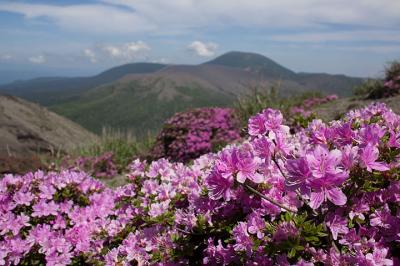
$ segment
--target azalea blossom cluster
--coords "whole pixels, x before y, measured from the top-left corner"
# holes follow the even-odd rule
[[[399,75],[390,79],[385,81],[384,86],[387,90],[388,91],[387,94],[390,95],[399,94],[400,92],[400,73]]]
[[[241,144],[229,145],[219,152],[204,155],[187,165],[162,159],[148,163],[138,160],[132,162],[128,176],[130,183],[115,190],[108,189],[82,172],[69,171],[44,173],[38,172],[20,176],[6,175],[0,182],[0,265],[32,265],[39,262],[55,265],[200,265],[399,265],[400,247],[400,117],[382,104],[374,104],[366,108],[349,112],[343,119],[326,124],[319,120],[312,121],[307,128],[294,134],[283,123],[283,116],[278,110],[267,109],[250,118],[248,128],[249,138]]]
[[[66,157],[62,163],[61,167],[64,169],[72,169],[84,171],[94,177],[99,178],[111,178],[115,176],[118,172],[117,166],[113,160],[113,156],[114,156],[112,152],[106,152],[98,156],[83,156],[76,158],[70,158]]]
[[[385,73],[384,87],[385,91],[384,96],[387,97],[399,94],[400,92],[400,62],[396,61],[394,61],[386,68]]]
[[[189,111],[178,113],[172,117],[165,123],[163,128],[152,151],[152,158],[167,158],[174,161],[185,162],[197,158],[201,155],[211,152],[232,142],[240,139],[240,127],[239,122],[234,113],[234,110],[229,108],[199,108]]]
[[[365,83],[366,91],[368,94],[367,99],[377,99],[391,97],[400,94],[400,62],[394,61],[386,68],[385,73],[385,77],[383,82],[373,82],[371,87],[370,83]]]
[[[20,176],[5,175],[0,184],[0,265],[38,265],[46,261],[46,265],[68,265],[82,257],[88,252],[95,250],[99,247],[95,235],[100,234],[102,230],[107,229],[107,218],[114,213],[114,193],[106,188],[98,181],[81,172],[64,171],[60,173],[53,172],[46,174],[41,171]]]

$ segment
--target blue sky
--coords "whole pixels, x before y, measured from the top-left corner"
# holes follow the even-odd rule
[[[263,54],[291,69],[304,72],[322,72],[375,77],[381,75],[385,63],[400,58],[400,0],[337,0],[333,1],[323,0],[200,0],[136,0],[40,1],[12,1],[0,0],[0,70],[6,70],[46,72],[56,75],[84,75],[94,73],[122,63],[143,61],[170,63],[200,63],[231,50],[249,51]]]

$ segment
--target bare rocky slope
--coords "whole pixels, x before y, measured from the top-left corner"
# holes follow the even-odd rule
[[[327,122],[338,118],[346,113],[351,110],[358,109],[366,106],[374,102],[380,102],[384,103],[396,113],[400,115],[400,94],[398,96],[373,100],[360,99],[355,97],[343,98],[315,107],[314,111],[318,116],[318,117]]]
[[[67,151],[73,148],[96,140],[97,136],[91,133],[77,124],[48,110],[41,106],[21,99],[13,96],[0,95],[0,155],[16,156],[16,157],[33,155],[37,153]]]

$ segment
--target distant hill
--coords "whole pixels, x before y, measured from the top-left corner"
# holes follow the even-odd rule
[[[112,68],[97,75],[90,77],[67,77],[49,77],[39,78],[23,81],[17,81],[0,87],[1,92],[20,97],[47,106],[58,104],[68,101],[72,101],[77,98],[86,91],[98,86],[106,84],[117,80],[125,75],[133,73],[151,73],[162,69],[166,65],[151,63],[132,63]]]
[[[160,128],[164,121],[175,113],[184,110],[195,107],[212,106],[227,106],[231,104],[235,98],[231,95],[210,87],[204,87],[205,83],[202,79],[195,80],[188,76],[189,83],[181,74],[178,79],[168,78],[161,73],[156,75],[130,76],[126,76],[117,82],[111,84],[98,87],[84,93],[78,100],[51,107],[56,112],[62,114],[76,122],[95,132],[100,132],[103,126],[124,129],[131,129],[137,136],[142,136],[150,132],[154,132]]]
[[[297,73],[260,54],[234,51],[235,52],[229,52],[203,64],[212,65],[217,65],[241,69],[256,74],[260,79],[267,80],[273,80],[281,82],[284,89],[291,91],[299,89],[299,88],[318,91],[325,93],[334,93],[343,96],[348,96],[352,94],[352,88],[357,85],[363,80],[359,78],[350,77],[343,75],[335,75],[323,73]]]
[[[238,96],[247,93],[249,86],[256,86],[261,84],[265,87],[279,84],[282,94],[292,94],[309,90],[320,91],[324,93],[335,93],[342,96],[350,95],[354,86],[361,83],[362,79],[338,75],[303,73],[296,73],[266,57],[255,53],[229,52],[203,64],[197,65],[168,65],[145,63],[129,64],[110,69],[96,76],[83,78],[44,78],[12,83],[1,87],[0,90],[47,106],[57,113],[65,116],[94,132],[99,132],[103,126],[117,127],[123,129],[131,129],[140,135],[159,129],[165,119],[177,112],[193,107],[212,106],[230,106]]]
[[[266,77],[282,79],[290,79],[295,77],[296,73],[282,66],[270,59],[262,55],[254,53],[242,52],[233,51],[222,55],[208,62],[203,63],[209,65],[217,65],[229,67],[238,68],[257,74],[263,77]]]
[[[25,156],[31,154],[54,151],[55,152],[62,151],[66,151],[73,148],[96,140],[96,136],[75,123],[48,110],[41,106],[13,96],[0,95],[0,155]]]
[[[292,79],[299,84],[312,90],[317,91],[328,93],[336,94],[340,96],[348,96],[352,95],[354,87],[360,85],[364,79],[354,77],[350,77],[343,75],[335,75],[323,73],[299,73]]]

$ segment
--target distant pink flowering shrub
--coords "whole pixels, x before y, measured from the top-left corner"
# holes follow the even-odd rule
[[[94,177],[99,178],[111,178],[115,176],[118,172],[117,167],[113,160],[113,152],[106,152],[99,156],[82,156],[78,158],[70,158],[66,157],[62,164],[62,168],[67,169],[72,169],[84,171]]]
[[[242,143],[228,146],[219,152],[202,156],[188,165],[172,163],[163,158],[149,164],[139,160],[132,162],[127,177],[131,183],[112,191],[82,172],[69,171],[44,173],[39,171],[22,176],[6,175],[0,182],[0,265],[197,265],[400,265],[400,117],[381,104],[374,104],[364,109],[351,111],[343,119],[326,124],[319,120],[312,121],[308,127],[294,134],[290,133],[279,111],[268,109],[250,119],[248,139]]]
[[[239,122],[234,114],[234,110],[229,108],[200,108],[176,114],[165,123],[163,128],[157,139],[156,143],[151,153],[153,158],[167,158],[172,161],[185,162],[197,158],[202,155],[213,151],[239,139],[240,135]]]
[[[400,94],[400,62],[393,62],[386,68],[385,72],[385,76],[383,84],[379,83],[368,91],[368,95],[367,98],[372,99],[376,99],[390,97]]]
[[[390,95],[399,94],[400,92],[400,62],[395,61],[390,64],[386,70],[385,73],[386,74],[384,86],[389,91],[388,94]]]
[[[339,99],[337,95],[333,94],[334,95],[330,95],[323,97],[314,97],[306,99],[300,104],[290,108],[288,120],[292,128],[306,127],[316,116],[311,109],[319,105]]]
[[[387,93],[388,95],[392,95],[399,94],[400,92],[400,72],[399,75],[394,77],[391,79],[385,81],[384,86],[386,89],[387,87]]]

